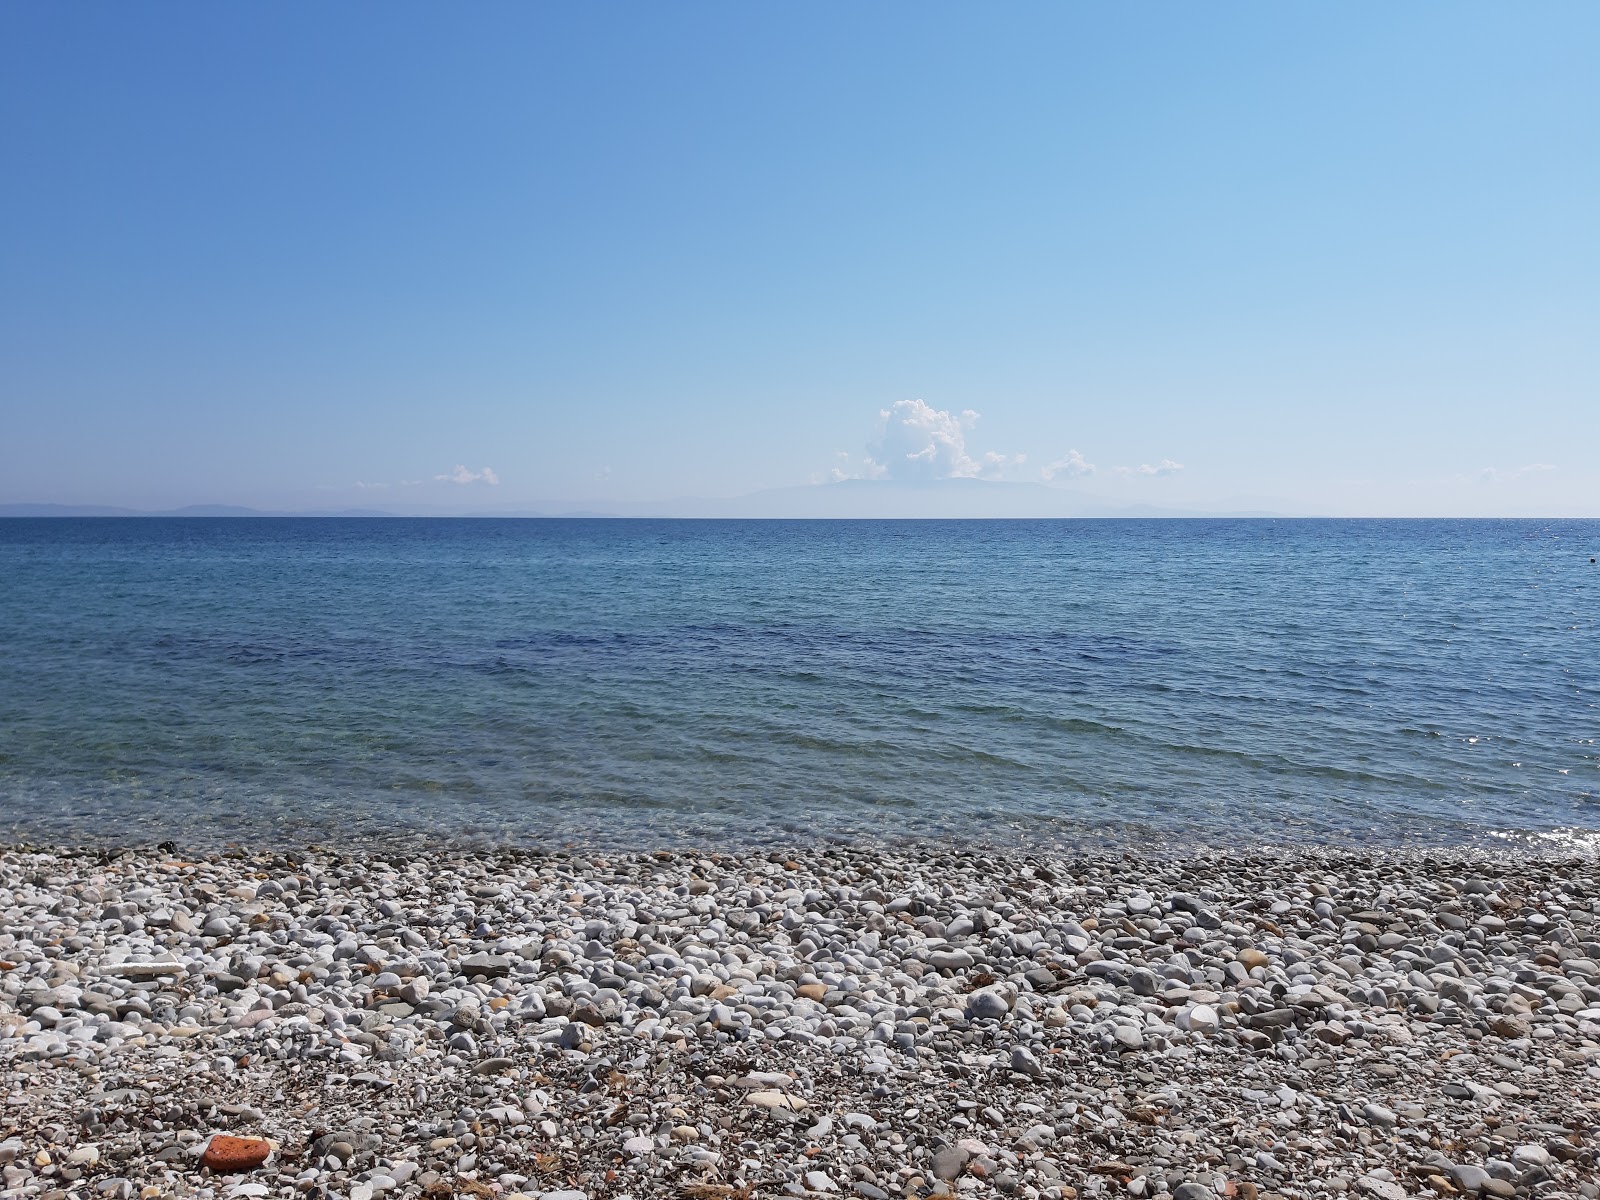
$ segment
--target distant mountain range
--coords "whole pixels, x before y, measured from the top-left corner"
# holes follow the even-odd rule
[[[289,517],[384,517],[396,514],[369,509],[290,511],[264,510],[234,505],[191,505],[169,510],[142,510],[111,506],[13,503],[0,505],[0,517]]]
[[[820,519],[964,519],[1093,517],[1264,517],[1284,515],[1266,510],[1213,511],[1146,505],[1114,505],[1067,489],[1037,484],[957,478],[918,483],[900,481],[858,480],[774,489],[728,499],[683,498],[658,502],[625,502],[603,505],[550,502],[541,506],[461,511],[396,511],[360,508],[335,510],[273,511],[230,505],[193,505],[159,512],[114,507],[47,504],[0,504],[0,517],[395,517],[418,516],[465,517],[602,517]]]

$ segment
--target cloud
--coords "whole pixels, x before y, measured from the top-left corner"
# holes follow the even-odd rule
[[[852,470],[848,455],[840,451],[843,463],[832,468],[832,479],[866,478],[922,481],[955,478],[997,478],[1026,461],[1025,454],[1008,455],[990,451],[976,457],[967,450],[966,436],[980,418],[978,413],[969,409],[957,413],[936,409],[919,399],[898,401],[880,412],[877,426],[861,468]]]
[[[1045,466],[1041,472],[1043,478],[1048,481],[1057,477],[1076,478],[1092,475],[1096,470],[1095,465],[1086,461],[1081,453],[1075,449],[1070,449],[1065,456]]]
[[[879,411],[876,427],[864,456],[857,458],[845,450],[835,451],[835,462],[826,476],[833,481],[876,479],[903,481],[928,481],[958,478],[997,480],[1025,478],[1020,470],[1028,461],[1028,454],[969,450],[968,439],[980,416],[970,408],[956,412],[934,408],[921,399],[899,401]],[[1096,474],[1100,469],[1075,448],[1040,468],[1031,478],[1044,480],[1081,479]],[[1182,463],[1162,458],[1158,463],[1108,468],[1118,476],[1169,476],[1184,470]]]
[[[1008,469],[1025,465],[1028,456],[1024,453],[1008,455],[990,451],[985,453],[978,464],[976,473],[979,477],[993,479],[1002,477]]]
[[[380,482],[358,481],[349,485],[317,485],[322,487],[335,488],[346,486],[359,490],[385,490],[393,488],[407,488],[423,486],[432,483],[448,483],[458,485],[481,483],[491,486],[499,486],[500,476],[491,468],[486,466],[476,472],[463,465],[457,464],[451,471],[434,475],[428,479],[403,479],[392,482]]]
[[[453,470],[447,473],[438,474],[433,477],[434,481],[466,485],[479,482],[496,487],[500,481],[493,469],[486,466],[475,472],[463,465],[457,464]]]
[[[1549,472],[1557,469],[1554,464],[1542,463],[1532,463],[1506,472],[1493,467],[1486,467],[1478,475],[1479,482],[1488,485],[1509,483],[1528,475]]]
[[[868,448],[868,464],[874,475],[897,479],[927,480],[977,476],[981,465],[967,454],[965,443],[966,432],[980,417],[975,411],[965,410],[958,414],[934,409],[921,399],[896,401],[889,409],[880,411],[877,431]]]

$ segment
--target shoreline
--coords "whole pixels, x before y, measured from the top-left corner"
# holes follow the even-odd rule
[[[1290,854],[1304,861],[1364,860],[1465,862],[1513,859],[1560,863],[1600,859],[1600,826],[1511,829],[1485,823],[1454,829],[1398,826],[1379,834],[1377,823],[1366,834],[1286,828],[1277,836],[1237,829],[1230,834],[1208,827],[1198,836],[1128,820],[1043,832],[1009,819],[987,833],[883,832],[893,812],[875,825],[846,825],[803,834],[788,826],[739,839],[718,824],[662,835],[657,830],[579,826],[536,837],[523,833],[449,833],[420,827],[357,825],[335,829],[331,822],[298,831],[244,826],[224,837],[163,829],[140,835],[119,828],[106,833],[29,828],[18,824],[0,830],[0,850],[65,856],[180,855],[196,859],[347,857],[412,859],[418,857],[493,858],[516,862],[549,859],[617,861],[654,856],[748,858],[843,851],[896,856],[938,857],[976,852],[1004,861],[1096,861],[1126,858],[1159,863],[1199,859],[1247,861]],[[194,822],[227,819],[196,815]],[[686,814],[669,813],[672,822]]]
[[[1137,1197],[1596,1195],[1600,1112],[1600,860],[1568,849],[1291,847],[1232,854],[1043,853],[885,845],[699,854],[519,850],[228,852],[179,858],[177,849],[9,848],[0,853],[0,1058],[5,1080],[4,1196],[176,1195],[320,1197],[767,1195]],[[272,1139],[273,1156],[247,1176],[211,1176],[198,1161],[213,1132]]]

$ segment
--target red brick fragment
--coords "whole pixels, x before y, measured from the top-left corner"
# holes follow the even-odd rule
[[[269,1141],[258,1138],[243,1138],[219,1134],[212,1137],[202,1156],[201,1164],[215,1173],[237,1173],[252,1170],[262,1164],[272,1151]]]

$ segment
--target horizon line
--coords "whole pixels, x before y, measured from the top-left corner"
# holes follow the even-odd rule
[[[253,510],[245,506],[192,505],[170,510],[130,510],[115,512],[80,512],[59,510],[111,508],[116,506],[37,504],[0,504],[0,520],[192,520],[213,521],[250,520],[442,520],[570,521],[577,520],[777,523],[781,522],[940,521],[1024,522],[1029,521],[1196,521],[1213,520],[1254,521],[1600,521],[1600,515],[1531,514],[1472,515],[1468,514],[1344,514],[1330,513],[1212,512],[1140,514],[1122,513],[994,516],[978,515],[747,516],[721,515],[627,514],[582,511],[542,513],[398,513],[379,511],[353,511],[349,512]],[[199,512],[187,510],[216,507],[242,510],[227,512]],[[58,510],[39,512],[14,512],[5,510],[30,508]]]

